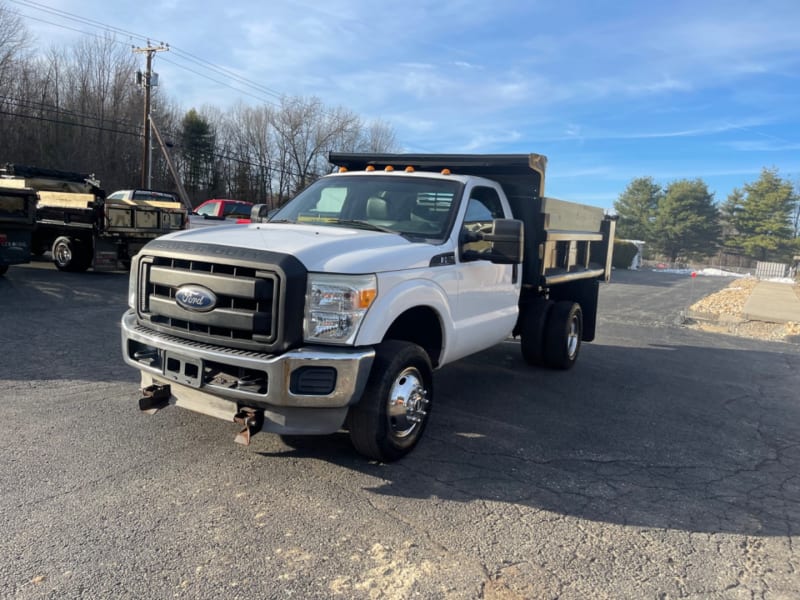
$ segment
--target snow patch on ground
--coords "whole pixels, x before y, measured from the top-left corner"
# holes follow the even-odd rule
[[[741,278],[746,277],[752,277],[751,273],[743,274],[727,271],[716,268],[706,268],[698,270],[687,269],[654,268],[652,272],[689,275],[695,273],[699,276],[716,276]]]
[[[727,271],[717,268],[705,268],[697,270],[687,269],[653,268],[652,272],[674,274],[691,275],[695,272],[697,276],[712,276],[723,277],[746,278],[754,277],[750,272],[745,274]],[[767,278],[759,280],[764,281],[788,284],[795,284],[795,279],[786,277],[780,277],[776,278]]]

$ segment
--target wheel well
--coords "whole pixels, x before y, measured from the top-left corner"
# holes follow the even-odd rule
[[[428,355],[434,367],[438,366],[441,357],[443,338],[441,325],[438,315],[432,308],[419,306],[408,310],[395,319],[384,336],[384,340],[400,340],[415,343],[424,349]]]

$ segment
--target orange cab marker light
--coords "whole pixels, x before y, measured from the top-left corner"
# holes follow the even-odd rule
[[[446,168],[444,168],[443,170],[442,168],[441,174],[446,175],[450,175],[451,173],[450,169]]]
[[[343,167],[339,167],[338,172],[340,173],[344,173],[348,171],[348,169],[347,168],[342,166]]]
[[[392,165],[388,165],[385,167],[385,171],[388,172],[392,172],[394,171],[394,167]]]
[[[412,173],[415,171],[414,167],[412,166],[408,166],[405,168],[405,172]]]
[[[374,171],[375,169],[376,168],[372,165],[367,165],[365,169],[365,171],[370,172]]]

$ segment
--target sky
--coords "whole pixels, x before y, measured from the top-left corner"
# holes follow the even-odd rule
[[[650,176],[664,186],[677,179],[703,179],[719,203],[735,188],[756,180],[763,167],[776,168],[800,188],[800,1],[674,0],[667,2],[588,0],[407,0],[395,3],[355,0],[227,0],[138,0],[0,0],[21,16],[43,52],[52,46],[70,45],[111,26],[121,42],[142,47],[142,39],[121,34],[121,30],[171,45],[170,52],[158,52],[153,60],[161,91],[186,109],[208,105],[226,109],[236,104],[278,103],[282,95],[320,98],[327,107],[349,109],[366,121],[378,119],[391,125],[404,152],[438,153],[538,153],[548,156],[546,195],[610,208],[633,177]],[[94,26],[69,19],[71,15],[94,21]]]

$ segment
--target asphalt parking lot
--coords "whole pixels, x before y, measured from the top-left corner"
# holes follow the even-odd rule
[[[345,434],[319,438],[286,438],[260,433],[247,448],[232,443],[238,426],[171,407],[152,417],[138,412],[137,373],[121,361],[118,321],[126,305],[127,273],[59,273],[46,261],[11,268],[0,285],[0,489],[0,598],[487,598],[795,598],[800,596],[800,346],[706,333],[681,327],[677,315],[697,298],[728,285],[728,279],[617,271],[614,282],[602,287],[598,338],[583,347],[578,365],[570,373],[527,369],[513,340],[436,372],[435,408],[425,438],[412,454],[393,465],[372,464],[354,453]]]

